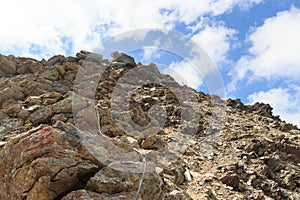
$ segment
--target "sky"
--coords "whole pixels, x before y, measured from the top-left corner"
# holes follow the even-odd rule
[[[0,54],[30,57],[38,59],[47,59],[54,55],[60,54],[73,56],[82,49],[97,52],[102,52],[111,41],[117,41],[117,38],[127,37],[127,43],[121,43],[128,47],[138,41],[145,42],[131,48],[125,48],[128,54],[144,64],[154,62],[158,63],[161,72],[169,74],[181,83],[209,93],[215,93],[211,88],[212,77],[207,69],[201,68],[200,73],[192,67],[190,63],[204,63],[199,57],[188,57],[197,51],[193,48],[188,55],[181,51],[185,45],[182,41],[189,40],[193,42],[193,47],[199,45],[203,51],[198,50],[215,65],[214,74],[221,77],[226,98],[240,98],[244,104],[252,104],[256,102],[269,103],[274,109],[274,115],[280,115],[283,120],[300,126],[300,0],[167,0],[163,1],[155,0],[150,1],[132,0],[125,1],[117,0],[104,1],[98,0],[46,0],[42,1],[36,0],[21,1],[13,0],[8,1],[0,0],[0,21],[1,25],[0,38]],[[168,46],[168,39],[154,34],[147,34],[152,30],[166,30],[165,34],[173,39],[173,44]],[[175,47],[175,39],[180,44]],[[153,41],[148,44],[144,39]],[[177,32],[183,40],[177,38]],[[129,36],[133,33],[134,40]]]

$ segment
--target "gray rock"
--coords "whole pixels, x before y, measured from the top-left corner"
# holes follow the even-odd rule
[[[91,53],[92,52],[84,51],[86,50],[81,50],[80,52],[76,54],[76,57],[80,59],[84,59],[88,56],[87,55]]]
[[[47,64],[45,65],[49,66],[53,66],[62,64],[65,60],[65,57],[61,55],[56,55],[52,57],[47,60]]]
[[[59,79],[59,74],[57,70],[53,68],[47,68],[49,69],[44,69],[40,76],[45,79],[52,81],[55,81]]]
[[[76,57],[83,60],[95,61],[98,62],[96,61],[101,61],[103,58],[103,56],[99,54],[86,51],[85,50],[81,50],[80,52],[76,54]]]
[[[58,102],[53,105],[53,109],[54,113],[71,113],[72,111],[72,97],[69,97],[65,99]]]
[[[28,117],[28,120],[32,122],[34,124],[42,124],[50,121],[51,117],[55,114],[54,113],[51,107],[44,107],[46,108],[42,108],[35,111]]]
[[[111,55],[113,59],[112,58],[112,62],[116,62],[125,63],[127,67],[128,66],[131,67],[135,67],[137,66],[133,57],[130,56],[123,53],[115,52],[114,51]]]

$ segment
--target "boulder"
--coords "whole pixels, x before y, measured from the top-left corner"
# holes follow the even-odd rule
[[[65,57],[61,55],[56,55],[48,59],[46,65],[49,66],[61,65],[65,60]]]
[[[107,167],[105,167],[99,171],[96,175],[89,180],[87,184],[86,189],[99,193],[104,193],[110,195],[118,194],[123,196],[127,196],[127,199],[134,199],[139,187],[139,183],[142,177],[141,173],[128,172],[120,170],[120,171],[115,169],[120,167],[124,169],[124,163],[122,163],[117,161],[111,164]],[[156,172],[151,172],[146,171],[144,178],[143,183],[140,194],[141,199],[146,200],[158,200],[163,199],[162,181]],[[125,170],[129,169],[139,172],[143,166],[138,163],[131,162],[127,162],[128,168],[125,166]]]
[[[33,112],[28,118],[28,120],[32,122],[32,123],[36,125],[46,123],[50,121],[50,119],[54,114],[54,113],[51,107],[46,107],[39,109]]]
[[[122,63],[127,64],[125,65],[131,67],[135,67],[137,66],[133,57],[130,56],[125,54],[126,53],[113,52],[111,55],[113,59],[112,60],[113,64],[114,62],[119,63],[117,62]]]
[[[54,127],[43,125],[9,139],[4,145],[0,147],[0,182],[6,184],[0,184],[0,199],[12,200],[15,199],[60,199],[68,193],[73,190],[84,188],[87,180],[95,174],[101,166],[93,159],[81,145],[79,139],[80,137],[78,131],[70,126],[60,123]]]
[[[16,62],[15,62],[0,54],[0,76],[11,76],[16,74]]]

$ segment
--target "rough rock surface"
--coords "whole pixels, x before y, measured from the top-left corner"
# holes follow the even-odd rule
[[[123,53],[113,52],[111,61],[105,59],[100,55],[81,50],[75,57],[55,56],[47,60],[38,61],[34,59],[0,55],[0,199],[11,200],[61,199],[66,200],[117,199],[157,199],[183,200],[198,199],[267,199],[300,199],[300,130],[295,126],[280,120],[279,116],[273,116],[271,105],[259,103],[252,105],[245,105],[238,99],[224,101],[217,97],[194,91],[199,107],[191,106],[183,118],[184,109],[177,93],[177,89],[187,96],[189,89],[174,82],[171,77],[160,74],[154,63],[146,66],[136,63],[133,58]],[[124,90],[141,83],[137,79],[131,78],[129,71],[135,69],[140,69],[139,73],[144,77],[155,77],[156,83],[144,83],[129,96],[129,116],[119,114],[128,120],[145,128],[150,123],[159,124],[163,115],[151,107],[160,106],[166,111],[164,124],[160,130],[150,130],[141,134],[129,128],[125,130],[117,124],[112,111],[117,106],[114,100],[123,98],[113,93],[116,86]],[[73,99],[79,94],[85,95],[81,102],[77,102]],[[99,77],[97,65],[105,66],[105,69]],[[212,118],[217,112],[221,115],[216,118],[219,123],[211,123]],[[188,137],[193,126],[198,129],[192,137]],[[99,139],[99,130],[95,119],[99,119],[101,138]],[[122,78],[129,73],[127,82],[122,84]],[[97,86],[94,90],[88,90],[95,81]],[[199,120],[193,120],[193,114],[201,116]],[[226,109],[226,117],[220,114],[222,109]],[[99,118],[93,114],[96,106]],[[170,149],[175,149],[178,154],[172,154]],[[176,134],[180,127],[183,134]],[[157,83],[165,83],[173,89]],[[211,140],[213,133],[220,131]],[[88,73],[82,69],[88,67]]]

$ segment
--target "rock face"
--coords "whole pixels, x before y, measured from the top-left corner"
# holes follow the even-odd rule
[[[194,91],[178,84],[170,76],[162,75],[154,64],[146,66],[136,63],[133,58],[123,53],[114,52],[110,61],[97,54],[81,50],[75,57],[55,56],[47,60],[38,61],[34,59],[0,55],[0,199],[11,200],[61,199],[65,200],[128,199],[158,200],[165,199],[175,200],[206,199],[300,199],[300,130],[295,126],[280,120],[279,116],[273,116],[271,105],[259,103],[252,105],[245,105],[239,100],[222,100],[217,97]],[[132,71],[151,82],[133,78]],[[129,104],[127,112],[120,109],[122,104]],[[133,128],[132,124],[136,124],[143,128],[138,131]],[[196,97],[196,103],[189,97],[192,92]],[[117,89],[121,91],[134,91],[119,95]],[[99,65],[105,68],[99,76]],[[125,96],[129,102],[121,102]],[[164,113],[156,109],[161,107]],[[226,110],[226,117],[221,111]],[[150,125],[154,127],[147,129]]]
[[[93,162],[80,146],[79,136],[75,129],[64,124],[60,124],[57,126],[52,126],[42,125],[29,131],[11,138],[1,149],[1,171],[2,183],[5,183],[1,190],[0,199],[51,199],[60,198],[75,188],[81,188],[86,182],[91,177],[95,174],[100,167],[97,163]]]

